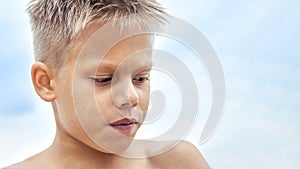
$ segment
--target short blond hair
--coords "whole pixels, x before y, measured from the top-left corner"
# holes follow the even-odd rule
[[[66,57],[66,49],[70,48],[71,42],[75,39],[79,37],[82,31],[92,24],[103,23],[117,20],[117,19],[134,14],[140,15],[134,19],[127,22],[121,23],[121,26],[127,26],[133,24],[137,25],[150,26],[154,24],[161,25],[165,22],[166,14],[163,8],[154,0],[32,0],[29,4],[28,11],[32,28],[33,35],[35,60],[46,64],[55,70],[59,70]]]

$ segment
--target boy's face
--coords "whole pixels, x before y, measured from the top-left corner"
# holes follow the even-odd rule
[[[55,90],[56,98],[54,102],[56,109],[56,120],[59,126],[59,130],[66,133],[74,138],[87,145],[96,149],[107,152],[119,152],[125,149],[133,138],[145,117],[148,108],[150,88],[149,75],[152,64],[151,57],[152,37],[149,35],[139,35],[124,40],[116,45],[103,57],[99,54],[101,43],[92,45],[93,50],[89,50],[72,56],[67,60],[56,77],[55,82]]]

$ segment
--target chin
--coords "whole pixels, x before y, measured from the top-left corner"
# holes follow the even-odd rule
[[[128,149],[130,146],[140,126],[140,124],[136,124],[136,125],[129,126],[125,126],[109,127],[111,129],[105,130],[108,132],[104,133],[99,133],[96,135],[94,135],[93,139],[92,139],[95,145],[96,146],[93,146],[97,151],[109,154],[119,154]]]

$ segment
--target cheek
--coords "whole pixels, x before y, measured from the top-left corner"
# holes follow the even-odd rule
[[[75,116],[73,97],[71,80],[67,78],[60,80],[60,83],[56,86],[58,86],[56,89],[56,97],[57,95],[55,102],[58,110],[58,114],[62,117],[64,117],[63,120],[68,120],[68,116],[73,117],[69,119],[71,120],[71,119],[73,120]],[[66,77],[68,77],[67,75]]]
[[[68,85],[66,84],[60,91],[59,89],[59,94],[55,102],[56,103],[55,105],[57,109],[57,121],[64,131],[73,136],[74,137],[79,138],[83,135],[81,131],[81,127],[77,117],[75,103],[73,99],[72,89],[72,85]]]
[[[143,112],[146,112],[148,108],[149,103],[150,91],[150,87],[151,86],[147,85],[141,89],[138,90],[139,96],[139,105]]]
[[[78,117],[82,118],[80,119],[85,119],[86,124],[106,124],[106,123],[109,119],[107,118],[110,111],[109,110],[111,106],[111,100],[109,91],[97,91],[97,89],[90,88],[88,92],[79,94],[80,99],[76,107],[77,107],[76,112],[77,110]]]
[[[98,112],[99,112],[97,105],[96,94],[91,85],[87,82],[83,80],[79,81],[75,81],[75,78],[73,85],[69,84],[67,88],[61,90],[61,96],[59,106],[60,104],[60,110],[59,110],[61,118],[62,123],[67,127],[65,128],[70,128],[74,130],[78,130],[83,127],[91,128],[95,128],[88,125],[95,124],[103,124],[103,121],[101,121],[101,117]]]
[[[99,90],[101,89],[95,89],[95,102],[97,109],[98,112],[102,117],[105,121],[109,121],[111,120],[110,117],[112,116],[113,108],[112,110],[113,104],[111,90],[109,89],[105,89]]]

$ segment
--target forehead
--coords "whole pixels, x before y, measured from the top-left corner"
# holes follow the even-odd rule
[[[77,65],[81,68],[97,71],[97,68],[101,67],[102,68],[108,68],[114,70],[118,68],[122,64],[126,63],[127,67],[151,67],[152,63],[151,58],[151,53],[153,42],[153,36],[149,34],[145,34],[137,35],[125,38],[120,41],[112,43],[113,42],[108,42],[115,38],[111,32],[107,33],[111,35],[111,38],[100,38],[102,37],[95,38],[87,42],[77,58]]]
[[[126,59],[127,57],[134,56],[138,55],[142,57],[143,56],[150,56],[151,53],[150,52],[152,48],[152,43],[151,36],[147,35],[135,35],[137,36],[130,37],[123,40],[110,48],[107,53],[106,52],[103,58],[103,62],[111,60],[117,61],[118,60],[120,61]]]
[[[92,25],[83,31],[80,36],[75,43],[77,44],[73,51],[74,51],[66,61],[63,67],[67,68],[68,67],[76,65],[77,70],[83,67],[89,66],[90,67],[99,67],[101,63],[115,64],[116,66],[130,56],[139,54],[142,56],[150,58],[151,63],[151,51],[154,39],[154,34],[149,33],[145,30],[139,29],[135,30],[124,28],[121,29],[117,27],[106,24],[104,25]],[[144,57],[140,57],[140,61],[142,61]],[[141,52],[147,50],[149,52]],[[144,53],[148,53],[147,55]]]

